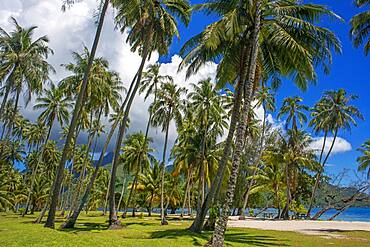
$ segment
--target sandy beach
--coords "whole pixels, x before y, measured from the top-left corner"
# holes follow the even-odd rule
[[[344,231],[369,231],[370,235],[370,222],[348,221],[318,221],[296,220],[285,221],[281,220],[265,220],[252,218],[248,218],[245,220],[238,220],[238,217],[231,217],[228,224],[230,227],[253,228],[266,230],[293,231],[305,234],[314,235],[322,235],[336,237],[340,237],[342,236],[336,233]]]

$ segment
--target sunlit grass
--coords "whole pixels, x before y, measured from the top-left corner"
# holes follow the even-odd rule
[[[75,229],[61,231],[44,228],[42,224],[33,224],[32,221],[36,216],[27,216],[22,219],[19,215],[0,213],[0,246],[103,246],[156,246],[160,247],[193,246],[202,246],[207,242],[211,234],[209,231],[202,234],[195,234],[188,231],[187,227],[192,223],[188,220],[181,220],[175,217],[170,217],[168,226],[160,226],[159,217],[128,218],[121,222],[126,226],[121,230],[106,230],[107,226],[106,217],[102,216],[100,212],[94,212],[87,215],[83,214],[80,218]],[[312,236],[291,232],[270,231],[253,229],[238,229],[234,228],[227,231],[226,238],[226,244],[230,246],[286,246],[309,247],[333,246],[337,247],[344,246],[370,246],[370,233],[366,232],[340,232],[345,238],[338,239],[319,236]],[[63,222],[63,218],[57,217],[57,227]]]

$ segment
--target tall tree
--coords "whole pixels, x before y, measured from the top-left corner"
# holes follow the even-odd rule
[[[178,123],[182,122],[181,121],[181,111],[184,106],[184,102],[181,98],[184,93],[186,92],[185,88],[178,87],[173,83],[169,82],[163,84],[157,93],[157,99],[156,103],[152,105],[153,118],[152,122],[154,126],[161,126],[162,130],[165,134],[164,144],[161,165],[160,167],[161,171],[161,224],[163,225],[168,224],[165,217],[164,198],[164,185],[165,173],[167,158],[167,150],[169,131],[170,124],[173,119]]]
[[[330,30],[314,25],[320,16],[328,15],[333,17],[337,17],[334,13],[319,5],[309,4],[302,4],[296,1],[290,0],[288,1],[269,1],[263,2],[261,21],[261,35],[259,41],[258,69],[257,77],[272,78],[275,83],[279,82],[279,75],[291,77],[299,88],[306,89],[309,82],[315,81],[316,75],[314,70],[315,64],[322,64],[327,72],[331,59],[331,48],[339,52],[340,48],[339,42],[335,36]],[[251,31],[255,26],[255,4],[247,1],[211,1],[203,5],[195,6],[196,9],[204,10],[208,14],[216,12],[221,16],[220,20],[208,26],[204,32],[196,36],[184,45],[181,53],[187,53],[182,66],[189,64],[188,75],[196,72],[203,63],[221,57],[222,61],[219,64],[217,78],[221,87],[227,82],[236,82],[236,90],[232,117],[223,156],[215,179],[203,205],[201,214],[197,217],[190,230],[199,232],[201,228],[208,209],[215,197],[223,179],[225,169],[231,150],[234,133],[239,116],[241,95],[239,91],[244,89],[243,85],[247,78],[248,61],[250,61],[251,49],[253,42]]]
[[[49,41],[47,37],[43,36],[33,40],[34,33],[37,28],[36,26],[25,28],[19,25],[15,18],[12,17],[11,20],[15,28],[12,32],[9,33],[0,27],[0,81],[4,84],[2,88],[3,94],[3,98],[0,110],[0,115],[2,115],[6,104],[9,99],[9,94],[14,93],[14,109],[18,108],[19,99],[21,92],[24,92],[26,105],[28,104],[33,93],[39,94],[41,92],[43,83],[49,80],[49,72],[54,72],[53,67],[46,61],[49,55],[54,53],[48,46]]]
[[[76,101],[70,125],[69,126],[69,130],[64,146],[59,166],[58,165],[55,181],[51,193],[50,206],[47,220],[44,227],[54,228],[54,224],[56,208],[58,203],[60,189],[63,180],[65,163],[66,163],[70,149],[71,141],[75,133],[76,126],[79,118],[81,109],[83,104],[85,100],[85,94],[88,82],[90,72],[98,45],[103,26],[104,20],[107,10],[109,4],[109,0],[105,0],[101,10],[100,11],[100,15],[96,32],[90,55],[86,69],[84,73],[83,82]]]
[[[285,99],[284,98],[283,104],[279,111],[278,115],[278,119],[285,115],[287,115],[286,121],[286,129],[288,129],[290,124],[292,130],[297,131],[299,126],[300,127],[305,123],[307,122],[307,117],[306,113],[309,109],[309,107],[300,103],[304,100],[300,97],[297,96],[293,97],[289,97]]]
[[[351,101],[357,99],[357,96],[349,94],[343,89],[338,89],[340,90],[326,91],[316,107],[317,108],[313,112],[313,117],[312,124],[316,130],[320,130],[324,132],[324,141],[320,155],[320,163],[324,151],[326,154],[318,171],[315,178],[315,183],[313,188],[309,207],[307,215],[309,216],[312,208],[316,192],[326,163],[333,149],[340,129],[345,129],[350,130],[352,125],[356,126],[357,124],[355,118],[362,119],[364,118],[356,106],[350,104]],[[326,143],[326,139],[329,132],[333,132],[334,136],[331,144],[329,150],[325,152]]]
[[[370,40],[368,36],[368,34],[370,30],[370,28],[368,24],[370,20],[370,11],[368,10],[365,11],[354,16],[350,21],[351,27],[350,34],[353,41],[354,46],[357,48],[363,44],[364,43],[365,43],[364,50],[365,55],[367,55],[370,50]],[[369,6],[370,2],[369,0],[355,0],[355,5],[359,8],[365,7]]]
[[[130,28],[129,36],[127,40],[131,45],[133,51],[139,49],[141,54],[142,60],[137,73],[137,80],[127,103],[119,129],[116,143],[114,151],[114,158],[112,164],[111,181],[109,193],[109,208],[110,212],[109,219],[109,225],[113,228],[120,224],[117,218],[114,195],[116,173],[120,148],[124,136],[126,125],[129,115],[130,110],[140,84],[146,60],[150,57],[153,51],[158,51],[160,55],[167,54],[168,48],[172,41],[174,35],[179,35],[177,28],[177,22],[175,16],[179,18],[183,23],[188,24],[190,16],[190,7],[187,0],[163,1],[158,1],[148,0],[139,2],[122,0],[115,0],[112,5],[118,9],[116,19],[116,21],[122,32],[126,32],[126,28]]]

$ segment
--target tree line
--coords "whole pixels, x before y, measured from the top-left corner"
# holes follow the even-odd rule
[[[320,67],[329,72],[333,54],[342,52],[340,42],[330,29],[319,26],[319,18],[342,19],[322,5],[302,3],[294,0],[270,1],[212,1],[192,6],[186,0],[162,1],[144,1],[106,0],[101,2],[96,32],[91,51],[86,46],[81,53],[73,52],[73,62],[61,65],[70,75],[58,82],[52,82],[49,76],[56,71],[46,60],[53,54],[46,36],[34,38],[35,26],[24,28],[12,17],[13,31],[0,29],[0,73],[2,100],[0,111],[2,126],[0,146],[0,205],[2,210],[12,209],[25,215],[30,211],[41,210],[37,223],[47,214],[45,226],[53,229],[57,208],[62,215],[68,212],[67,219],[61,228],[73,228],[82,210],[98,210],[109,211],[109,229],[119,228],[129,209],[146,208],[150,216],[154,208],[160,208],[161,224],[167,224],[166,216],[169,208],[173,213],[181,207],[181,215],[195,213],[195,218],[190,230],[200,232],[204,226],[215,229],[209,245],[222,247],[229,214],[237,210],[241,218],[245,217],[246,209],[258,204],[278,209],[277,218],[290,219],[292,211],[296,215],[303,213],[310,218],[318,189],[326,178],[324,168],[335,144],[339,131],[354,127],[364,117],[352,102],[358,98],[342,89],[326,91],[314,106],[308,108],[298,96],[286,98],[278,111],[275,105],[276,93],[283,79],[287,78],[303,91],[317,81],[316,69]],[[218,63],[215,83],[209,79],[192,83],[189,91],[177,85],[172,77],[160,74],[160,64],[146,65],[153,52],[166,55],[174,37],[179,36],[178,21],[188,26],[192,10],[220,16],[218,20],[185,43],[180,52],[183,58],[178,70],[185,69],[188,79],[210,60]],[[125,89],[118,73],[110,69],[109,63],[104,57],[95,57],[109,4],[115,9],[115,22],[121,32],[129,31],[127,41],[134,51],[139,51],[142,61],[129,87]],[[151,102],[145,131],[126,135],[130,125],[130,114],[134,99],[140,92]],[[352,35],[355,46],[361,45],[366,37],[366,15],[360,14],[351,19]],[[149,128],[159,128],[163,133],[163,155],[159,158],[154,156],[153,140],[149,135]],[[34,109],[41,111],[35,123],[22,116],[20,108],[25,107],[35,97]],[[358,159],[360,171],[369,171],[369,144],[367,141],[359,150],[362,154]],[[111,165],[104,167],[103,162],[113,135],[116,137]],[[284,128],[278,128],[267,121],[270,112],[286,122]],[[324,134],[321,150],[311,150],[312,136]],[[170,149],[168,141],[171,124],[175,124],[177,133],[175,145]],[[51,134],[57,123],[62,127],[61,140],[53,139]],[[78,137],[84,134],[88,136],[86,144],[78,144]],[[73,5],[74,1],[66,0],[63,6],[64,12]],[[255,115],[256,108],[263,108],[262,120]],[[104,144],[101,150],[96,149],[104,131]],[[329,150],[325,150],[326,142],[333,135]],[[23,172],[17,169],[19,162],[27,168]],[[21,94],[25,95],[24,105],[19,104]],[[366,5],[367,1],[358,1],[358,6]],[[108,118],[110,123],[104,126],[103,120]],[[119,210],[123,210],[122,216],[117,215]],[[95,154],[99,154],[98,160],[94,159]],[[369,47],[365,43],[365,54]],[[206,214],[210,216],[205,224]]]

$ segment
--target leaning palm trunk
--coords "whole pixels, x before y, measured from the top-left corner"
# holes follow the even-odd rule
[[[80,195],[84,180],[85,180],[85,175],[87,167],[87,163],[89,159],[89,151],[91,147],[92,143],[92,141],[94,138],[95,133],[92,134],[91,133],[88,139],[87,149],[85,155],[85,157],[83,161],[83,167],[77,183],[78,183],[77,186],[74,197],[73,198],[71,203],[71,207],[70,211],[68,215],[68,219],[70,217],[73,211],[74,211],[78,204]]]
[[[256,168],[253,172],[252,178],[249,184],[245,194],[244,201],[240,217],[238,218],[241,219],[245,219],[245,212],[249,198],[250,192],[254,183],[255,183],[255,178],[257,174],[258,170],[258,165],[260,162],[263,150],[264,141],[266,122],[266,111],[264,107],[264,113],[262,126],[262,130],[260,144],[259,149],[259,153],[256,163],[255,161]]]
[[[228,187],[225,200],[222,206],[220,215],[216,223],[215,229],[212,237],[211,242],[212,246],[217,247],[224,247],[224,237],[230,212],[230,209],[232,205],[235,189],[243,148],[244,148],[245,140],[244,135],[245,137],[246,128],[245,123],[247,122],[248,114],[250,107],[252,99],[253,84],[254,84],[258,51],[259,47],[258,39],[259,39],[261,11],[260,8],[260,2],[261,1],[257,0],[256,5],[256,9],[255,24],[252,37],[252,45],[251,54],[248,72],[248,80],[245,89],[244,102],[240,121],[239,119],[236,135],[236,143],[232,161],[232,165],[230,177],[228,183]]]
[[[237,122],[239,121],[240,109],[242,99],[244,80],[245,76],[244,69],[241,69],[241,73],[239,81],[236,87],[236,92],[234,97],[233,108],[229,129],[228,135],[226,139],[225,144],[223,151],[222,159],[220,160],[216,175],[212,182],[210,189],[206,197],[201,209],[199,213],[197,213],[196,217],[189,229],[190,231],[198,233],[202,231],[203,223],[205,219],[208,210],[210,206],[213,202],[217,194],[222,183],[223,177],[226,170],[227,163],[231,149],[232,144]],[[246,62],[241,62],[244,64]],[[190,200],[190,195],[188,199]],[[189,205],[190,208],[190,201]],[[246,59],[243,60],[246,61]]]
[[[31,183],[28,195],[27,196],[26,208],[25,209],[22,214],[22,218],[23,217],[27,214],[29,207],[30,202],[32,193],[33,191],[35,181],[37,172],[38,172],[38,168],[39,164],[41,161],[45,146],[47,143],[49,139],[52,127],[52,123],[49,127],[48,134],[46,138],[43,146],[39,156],[37,160],[38,160],[35,168],[32,172],[31,179]]]
[[[123,201],[123,196],[125,192],[126,176],[124,172],[123,175],[123,183],[120,197],[117,205],[117,209],[119,210],[121,205],[122,199]]]
[[[128,121],[129,114],[133,101],[138,90],[141,82],[142,74],[145,64],[147,58],[149,54],[148,46],[145,44],[144,46],[141,64],[138,71],[137,77],[137,81],[135,85],[126,107],[122,122],[121,122],[115,148],[114,158],[112,163],[111,182],[109,189],[109,225],[111,229],[115,227],[120,225],[117,215],[115,207],[115,196],[114,198],[116,173],[118,164],[118,160],[122,142],[125,133],[126,125]]]
[[[190,177],[191,171],[190,167],[188,167],[188,171],[186,181],[185,191],[184,200],[182,206],[181,213],[181,217],[183,217],[184,213],[184,207],[185,209],[188,193],[189,188],[190,190]]]
[[[167,225],[168,223],[165,217],[165,214],[164,209],[165,211],[164,204],[164,187],[165,171],[166,153],[168,138],[169,130],[170,118],[168,117],[166,125],[165,141],[164,146],[162,161],[161,168],[161,225]],[[171,114],[171,108],[169,111],[169,117]]]
[[[126,216],[129,205],[130,204],[134,189],[135,189],[137,183],[138,175],[139,174],[136,174],[131,187],[128,199],[127,198],[127,202],[125,206],[124,211],[122,215],[122,218],[125,218]]]
[[[84,194],[79,203],[79,205],[72,215],[66,222],[61,225],[61,228],[74,228],[74,226],[76,222],[78,217],[84,206],[88,201],[89,195],[91,191],[100,168],[102,166],[105,155],[106,152],[111,139],[119,122],[120,118],[119,116],[114,122],[112,125],[105,142],[98,161],[95,167],[94,171],[86,188]],[[135,84],[137,77],[138,74],[136,74],[133,79],[130,86],[125,99],[121,106],[119,110],[118,115],[121,116],[124,110]]]
[[[310,217],[311,209],[312,211],[313,204],[315,197],[320,181],[323,170],[328,158],[331,153],[335,143],[337,136],[338,132],[338,128],[336,128],[334,136],[333,141],[327,154],[322,164],[318,173],[316,174],[315,179],[315,183],[313,188],[312,193],[310,200],[309,208],[307,213],[307,217]],[[327,130],[325,133],[324,140],[320,156],[320,160],[319,161],[321,165],[321,162],[322,157],[325,147],[325,145],[327,137]]]
[[[64,173],[65,162],[67,161],[68,154],[70,150],[70,144],[74,134],[78,121],[84,101],[88,80],[90,72],[93,62],[98,45],[103,26],[104,20],[107,10],[109,4],[109,0],[105,0],[101,12],[97,29],[90,55],[88,59],[88,62],[79,94],[76,102],[75,107],[70,125],[68,134],[66,139],[61,158],[59,166],[58,166],[54,185],[51,192],[52,195],[48,217],[44,227],[54,228],[54,224],[56,209],[58,202],[58,198],[61,185],[63,179]]]

